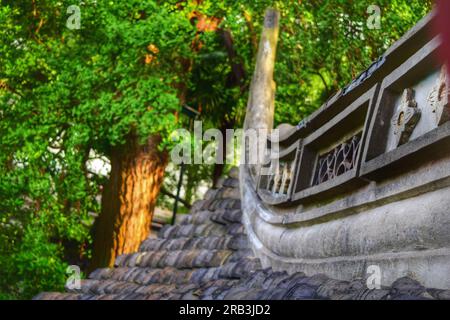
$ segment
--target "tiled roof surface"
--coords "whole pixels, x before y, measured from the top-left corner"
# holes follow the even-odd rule
[[[160,230],[158,238],[149,238],[142,243],[138,252],[120,256],[116,259],[114,268],[99,269],[90,274],[88,279],[82,281],[81,290],[70,290],[65,293],[41,293],[34,299],[220,299],[389,299],[450,299],[450,291],[425,288],[415,281],[407,277],[399,279],[390,287],[374,290],[369,290],[362,279],[351,281],[339,281],[320,274],[309,277],[302,273],[289,274],[262,268],[260,263],[251,250],[241,221],[242,213],[240,209],[238,172],[235,168],[219,189],[209,190],[204,199],[194,204],[189,215],[184,218],[180,224],[173,226],[166,226]]]

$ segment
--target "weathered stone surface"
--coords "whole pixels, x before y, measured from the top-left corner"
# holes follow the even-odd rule
[[[334,278],[350,280],[357,276],[364,277],[368,265],[378,265],[383,272],[382,283],[388,285],[413,270],[416,277],[426,286],[444,289],[450,287],[450,251],[446,248],[450,241],[450,235],[447,230],[450,225],[450,199],[446,196],[450,191],[449,187],[443,189],[417,195],[411,198],[375,206],[362,207],[352,214],[316,224],[307,225],[300,228],[288,228],[279,224],[275,225],[266,219],[267,213],[258,206],[252,205],[246,209],[246,200],[252,203],[257,195],[248,189],[244,189],[244,210],[248,210],[252,224],[247,224],[247,230],[251,235],[250,239],[257,239],[259,248],[267,248],[271,250],[258,250],[258,256],[266,267],[271,266],[278,270],[286,270],[290,272],[303,271],[309,276],[319,272],[325,273]],[[422,177],[422,183],[427,178]],[[447,168],[441,165],[440,169]]]

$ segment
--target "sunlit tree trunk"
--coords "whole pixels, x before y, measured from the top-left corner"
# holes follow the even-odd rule
[[[141,243],[149,234],[153,213],[160,188],[163,181],[164,172],[168,159],[167,153],[158,150],[158,145],[162,139],[155,135],[150,137],[145,145],[140,145],[135,136],[130,137],[126,145],[113,150],[111,154],[111,171],[109,180],[103,191],[102,198],[102,211],[96,222],[94,239],[93,254],[90,270],[100,267],[112,266],[116,257],[121,254],[135,252]]]

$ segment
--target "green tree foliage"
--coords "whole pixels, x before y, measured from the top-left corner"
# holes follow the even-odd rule
[[[42,290],[61,290],[67,276],[65,272],[68,263],[81,264],[89,255],[90,234],[93,217],[100,212],[97,198],[105,177],[92,171],[88,163],[92,157],[107,157],[112,146],[126,143],[129,134],[133,133],[144,139],[157,132],[164,138],[161,148],[170,147],[169,133],[185,121],[176,121],[181,88],[186,87],[186,103],[194,107],[203,106],[204,129],[218,125],[224,118],[232,119],[237,126],[242,123],[264,11],[267,6],[277,6],[282,14],[280,39],[276,70],[277,93],[276,102],[276,122],[296,123],[317,108],[332,94],[363,70],[431,9],[431,0],[376,0],[346,1],[342,0],[292,1],[230,1],[86,0],[82,2],[69,0],[11,1],[1,0],[0,13],[0,298],[28,298]],[[220,19],[219,29],[230,31],[236,56],[231,58],[218,31],[198,31],[191,17],[193,11]],[[367,6],[377,4],[381,9],[381,29],[367,29]],[[76,3],[81,9],[80,29],[67,29],[67,8]],[[241,64],[246,74],[239,85],[230,85],[233,64]],[[194,189],[205,175],[202,168],[202,174],[189,174],[196,181],[188,187]]]
[[[234,1],[203,1],[200,10],[212,16],[225,17],[221,26],[230,30],[233,35],[236,49],[247,73],[247,83],[251,80],[257,41],[261,28],[265,9],[269,6],[277,7],[281,13],[281,24],[280,37],[275,74],[275,79],[277,86],[275,116],[276,123],[296,123],[316,109],[332,95],[347,84],[381,55],[394,42],[431,10],[433,0],[410,0],[362,0],[358,1],[336,0],[294,0],[284,1],[259,0],[246,2]],[[369,5],[377,5],[381,10],[381,20],[380,29],[368,29],[367,22],[373,12],[367,13]],[[242,123],[246,104],[247,95],[237,95],[233,111]],[[216,88],[219,97],[225,88]],[[208,77],[215,75],[215,72],[202,75]]]
[[[87,163],[93,154],[108,156],[109,149],[115,145],[125,143],[128,133],[134,132],[144,139],[153,133],[159,133],[168,140],[169,133],[176,127],[176,112],[179,104],[177,96],[176,83],[185,81],[181,60],[189,57],[191,40],[194,29],[183,13],[168,5],[159,4],[155,1],[85,1],[81,5],[81,29],[73,30],[66,27],[67,9],[73,1],[38,1],[33,7],[30,1],[3,1],[0,15],[0,79],[1,83],[0,100],[0,149],[0,229],[0,292],[27,298],[42,290],[61,289],[65,275],[64,263],[68,249],[75,245],[77,254],[83,254],[83,248],[89,240],[90,212],[99,213],[96,197],[103,178],[90,172]],[[76,264],[77,256],[70,255]]]

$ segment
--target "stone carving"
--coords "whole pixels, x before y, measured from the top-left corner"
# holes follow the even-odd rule
[[[439,126],[446,122],[450,120],[450,108],[449,97],[450,93],[448,83],[448,79],[445,65],[441,69],[440,75],[435,85],[432,89],[428,97],[428,102],[431,107],[432,112],[434,113],[437,126]]]
[[[406,88],[403,93],[399,109],[397,111],[394,115],[391,122],[394,129],[394,133],[396,140],[396,145],[397,147],[409,141],[409,139],[415,128],[421,116],[421,110],[417,107],[417,103],[414,98],[414,89]]]
[[[329,152],[319,157],[316,172],[313,181],[313,185],[317,185],[334,178],[354,168],[356,164],[357,155],[360,147],[361,139],[361,134],[359,134],[352,137],[352,138],[341,144]]]

